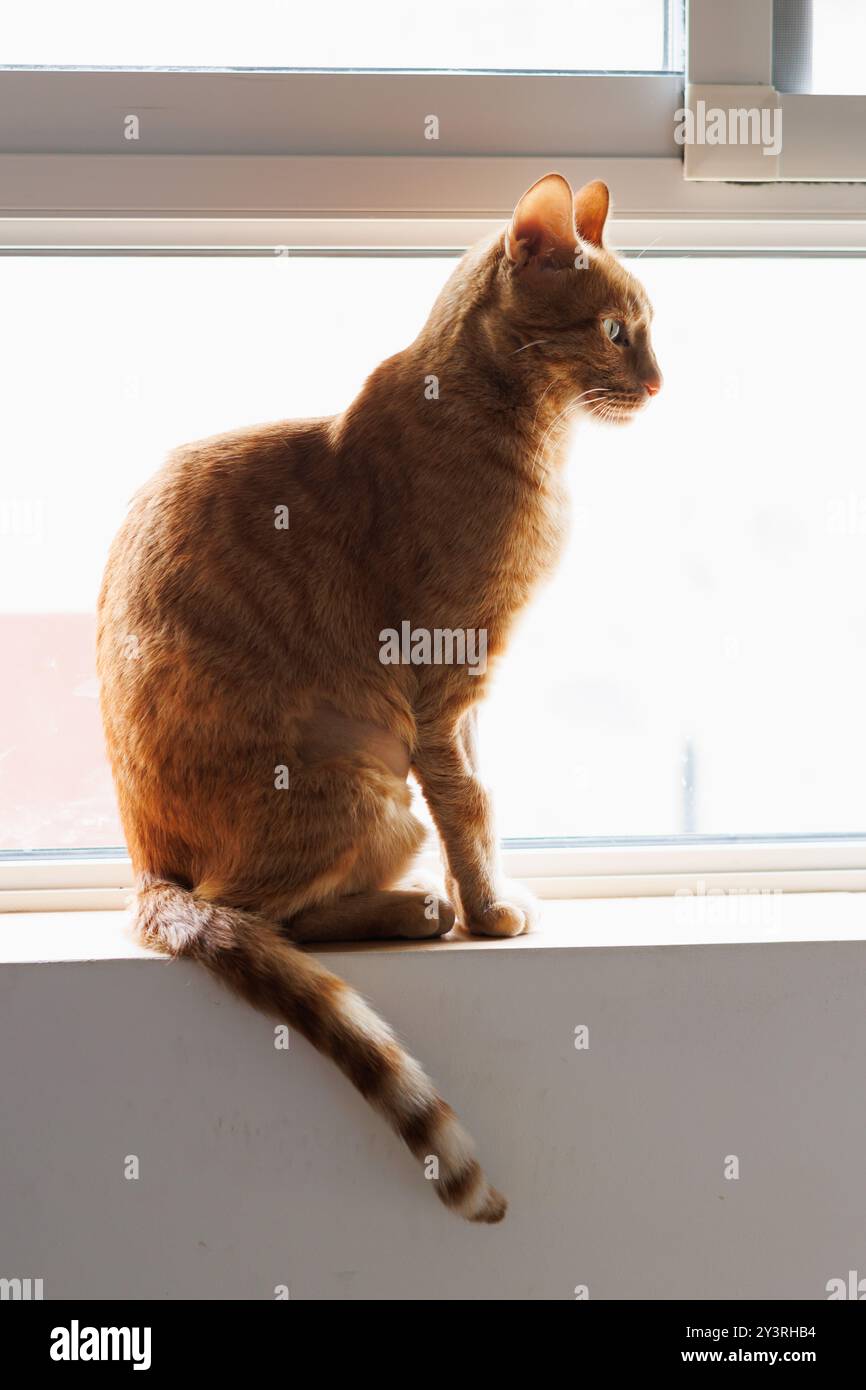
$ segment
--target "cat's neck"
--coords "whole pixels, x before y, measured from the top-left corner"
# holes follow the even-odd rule
[[[492,651],[500,647],[513,617],[525,604],[539,579],[551,570],[564,536],[567,504],[562,473],[570,412],[553,392],[531,388],[532,372],[521,370],[520,354],[493,352],[483,316],[455,304],[448,315],[437,313],[412,345],[377,368],[347,411],[333,421],[332,436],[338,467],[346,483],[340,494],[348,527],[375,526],[377,562],[388,577],[388,586],[413,615],[430,611],[448,614],[457,626],[481,623],[489,632]],[[408,544],[416,557],[407,589],[402,558]]]
[[[485,277],[480,272],[474,284],[474,295],[467,300],[443,294],[417,340],[374,370],[352,405],[335,421],[335,438],[342,449],[377,443],[370,460],[385,468],[394,454],[387,442],[413,441],[419,467],[438,472],[470,458],[474,470],[490,469],[495,475],[509,472],[530,486],[542,487],[558,472],[565,455],[575,412],[572,398],[560,388],[540,383],[529,356],[537,345],[494,335],[484,315]]]

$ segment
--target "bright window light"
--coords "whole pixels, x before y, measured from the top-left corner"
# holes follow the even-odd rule
[[[511,837],[838,832],[864,830],[866,651],[866,488],[863,481],[861,324],[866,310],[866,261],[859,259],[643,258],[635,264],[656,304],[655,338],[666,387],[644,416],[626,429],[579,426],[569,465],[575,523],[561,566],[519,627],[482,718],[482,752],[503,835]],[[0,258],[0,292],[6,330],[0,339],[4,432],[0,479],[0,633],[7,676],[0,689],[0,849],[92,847],[120,844],[112,787],[102,749],[93,654],[94,606],[106,554],[130,496],[177,443],[256,421],[339,412],[371,368],[414,338],[452,262],[438,258],[132,257],[23,257]]]
[[[189,0],[150,0],[139,22],[131,23],[129,10],[114,0],[32,0],[14,7],[3,19],[2,63],[18,65],[342,68],[656,71],[681,62],[671,43],[666,0],[551,0],[543,6],[529,7],[521,0],[437,0],[435,5],[379,0],[360,5],[343,0],[327,5],[301,5],[287,0]]]
[[[862,0],[812,0],[812,92],[824,94],[866,94],[866,6]]]

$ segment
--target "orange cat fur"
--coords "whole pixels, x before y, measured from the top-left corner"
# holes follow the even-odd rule
[[[649,338],[650,308],[642,288],[602,243],[609,198],[605,184],[591,183],[574,195],[563,177],[550,173],[525,193],[505,231],[469,251],[456,266],[416,341],[377,368],[343,415],[249,428],[184,446],[137,496],[111,551],[99,604],[98,661],[105,732],[124,826],[138,884],[134,921],[143,942],[202,963],[250,1003],[293,1026],[336,1063],[421,1159],[438,1156],[437,1192],[444,1203],[472,1221],[497,1222],[507,1205],[481,1171],[471,1141],[420,1068],[365,1002],[296,943],[445,933],[458,915],[469,932],[510,937],[528,926],[529,904],[500,880],[490,802],[475,768],[473,712],[488,683],[480,664],[385,664],[381,655],[386,629],[484,632],[490,661],[503,651],[513,621],[556,559],[566,524],[561,469],[569,421],[582,409],[613,420],[634,414],[661,385]],[[447,858],[450,897],[433,917],[425,888],[400,886],[425,833],[410,809],[409,766],[426,796]]]

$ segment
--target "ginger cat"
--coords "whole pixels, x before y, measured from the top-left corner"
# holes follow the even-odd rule
[[[558,556],[567,511],[560,474],[569,421],[582,410],[618,422],[640,410],[662,383],[650,343],[650,307],[642,287],[603,244],[609,190],[597,181],[573,194],[564,177],[550,173],[528,189],[503,232],[468,251],[454,270],[416,341],[380,366],[341,416],[251,427],[180,448],[136,498],[111,550],[99,603],[98,666],[107,745],[138,885],[134,920],[141,940],[159,949],[200,961],[250,1003],[288,1023],[334,1060],[420,1159],[439,1157],[438,1196],[470,1221],[499,1222],[507,1202],[484,1178],[471,1141],[419,1066],[360,997],[296,943],[442,935],[458,917],[468,931],[494,937],[521,934],[530,920],[528,903],[500,880],[490,801],[476,771],[473,718],[488,679],[481,665],[389,663],[382,654],[386,630],[468,630],[485,634],[490,660],[503,651],[513,620]],[[429,889],[403,881],[426,832],[410,810],[409,770],[420,783],[446,853],[449,897],[431,918]],[[425,381],[438,377],[439,399],[428,399]]]

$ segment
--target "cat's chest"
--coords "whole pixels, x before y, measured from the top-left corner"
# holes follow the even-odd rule
[[[503,506],[493,498],[487,506],[478,508],[470,531],[449,569],[449,596],[455,610],[475,615],[478,621],[495,626],[508,623],[529,601],[538,584],[554,569],[568,531],[568,509],[565,494],[558,485],[530,492],[519,500],[519,505]]]

